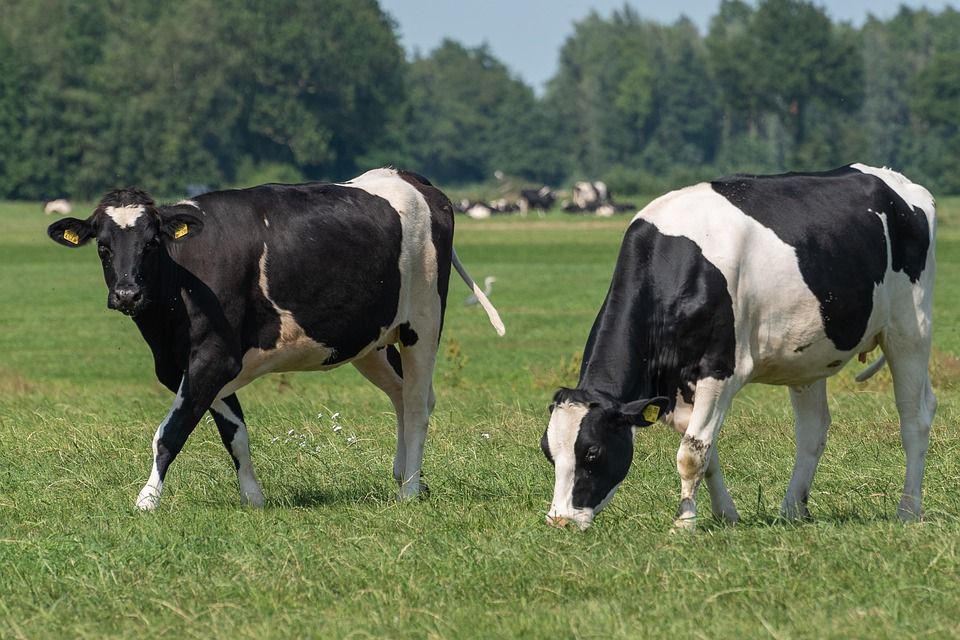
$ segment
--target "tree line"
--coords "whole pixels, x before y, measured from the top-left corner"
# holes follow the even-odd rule
[[[471,48],[447,39],[435,50],[408,60],[399,44],[394,22],[373,0],[201,0],[5,0],[0,11],[0,198],[40,199],[63,195],[88,199],[113,186],[140,185],[158,195],[180,196],[194,185],[212,187],[310,179],[343,179],[369,167],[391,164],[416,170],[445,186],[484,181],[498,171],[530,183],[561,184],[576,178],[603,179],[617,192],[649,193],[723,173],[821,169],[856,161],[892,166],[939,193],[960,193],[960,14],[949,7],[940,13],[903,8],[890,20],[869,19],[859,28],[833,21],[815,4],[801,0],[723,0],[705,35],[686,19],[667,25],[647,20],[627,5],[606,17],[593,12],[577,24],[559,52],[558,69],[540,97],[484,46]]]

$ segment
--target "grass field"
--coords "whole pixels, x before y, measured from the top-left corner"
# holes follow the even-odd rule
[[[812,524],[789,524],[776,519],[793,461],[792,418],[784,388],[755,386],[740,394],[719,442],[727,480],[743,521],[729,528],[703,517],[694,536],[669,533],[680,486],[675,471],[676,434],[662,425],[640,433],[633,469],[610,507],[585,534],[550,529],[542,523],[552,492],[553,472],[537,447],[554,387],[575,384],[579,353],[605,292],[627,217],[601,221],[562,217],[459,222],[455,246],[474,277],[497,276],[493,297],[507,325],[507,337],[497,338],[479,308],[462,306],[467,290],[453,281],[436,380],[438,401],[427,446],[425,472],[433,492],[429,499],[398,505],[391,473],[395,429],[389,402],[349,367],[329,373],[269,376],[240,391],[250,427],[254,461],[268,501],[262,512],[240,508],[234,470],[211,423],[201,424],[169,472],[162,505],[155,513],[136,513],[132,502],[150,470],[150,440],[172,397],[154,379],[149,353],[129,319],[106,309],[106,291],[94,249],[68,251],[45,239],[46,219],[35,205],[0,204],[0,638],[196,637],[439,638],[626,638],[677,637],[874,638],[960,635],[960,439],[955,428],[960,397],[960,324],[953,311],[960,303],[960,199],[940,204],[934,383],[941,402],[932,437],[925,487],[926,522],[905,526],[893,518],[903,478],[903,458],[888,372],[857,386],[853,366],[830,380],[833,427],[811,496]]]

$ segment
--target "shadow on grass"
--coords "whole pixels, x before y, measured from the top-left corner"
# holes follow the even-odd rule
[[[745,516],[734,526],[709,516],[698,519],[697,528],[704,531],[722,531],[731,528],[767,528],[796,529],[813,526],[839,526],[858,525],[863,526],[881,524],[901,524],[905,526],[913,526],[918,523],[902,522],[894,513],[870,512],[853,509],[841,509],[817,513],[808,518],[791,520],[776,514],[756,514]],[[958,519],[956,515],[938,511],[926,512],[920,524],[932,524],[955,523]]]
[[[267,499],[267,507],[288,508],[292,507],[309,508],[332,505],[384,505],[396,500],[396,492],[381,485],[347,485],[339,488],[316,488],[290,487],[275,489],[272,498]]]

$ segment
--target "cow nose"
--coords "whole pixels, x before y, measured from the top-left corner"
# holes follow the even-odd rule
[[[132,312],[142,300],[142,292],[140,288],[135,286],[122,286],[116,288],[113,292],[110,302],[110,306],[125,313]]]

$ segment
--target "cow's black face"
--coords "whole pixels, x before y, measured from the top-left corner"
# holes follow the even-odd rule
[[[159,285],[159,257],[161,250],[161,236],[156,219],[152,216],[142,216],[134,226],[123,229],[111,221],[102,225],[97,236],[97,245],[108,290],[108,308],[114,309],[131,316],[135,316],[145,309],[157,296]]]
[[[92,238],[96,239],[108,292],[108,308],[117,310],[127,315],[136,316],[149,306],[158,296],[160,283],[160,266],[168,244],[196,235],[202,228],[202,220],[191,212],[179,207],[168,210],[157,209],[147,194],[138,190],[131,189],[111,192],[103,198],[92,216],[86,220],[66,218],[52,224],[48,229],[48,234],[54,241],[69,247],[83,246]]]
[[[583,530],[590,526],[596,514],[607,505],[626,476],[633,457],[633,439],[636,428],[650,425],[662,414],[668,404],[665,398],[658,398],[621,404],[577,390],[561,390],[555,395],[550,422],[540,443],[547,458],[555,466],[555,485],[553,501],[547,517],[548,524],[559,526],[574,524]]]

